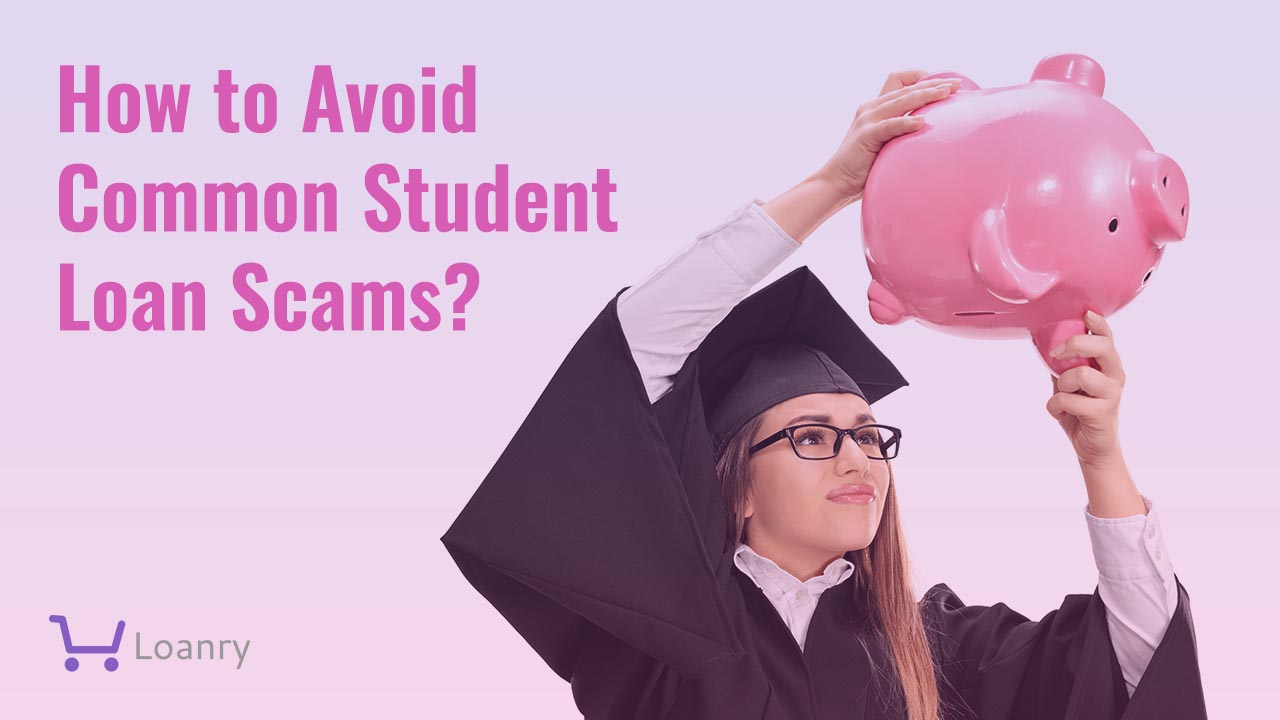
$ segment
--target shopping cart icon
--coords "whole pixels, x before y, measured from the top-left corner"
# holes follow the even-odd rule
[[[71,640],[66,617],[61,615],[50,615],[49,620],[59,625],[65,649],[68,654],[81,653],[98,653],[115,654],[119,649],[125,625],[123,620],[119,621],[116,627],[115,634],[111,644],[104,646],[82,645],[74,645]],[[68,657],[63,664],[67,671],[75,671],[79,666],[79,660],[74,657]],[[115,657],[109,657],[103,662],[107,671],[115,671],[119,664]]]

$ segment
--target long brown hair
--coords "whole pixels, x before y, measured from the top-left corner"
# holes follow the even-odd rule
[[[910,720],[939,720],[941,710],[935,664],[918,605],[915,601],[906,546],[899,517],[892,468],[889,464],[889,486],[879,527],[870,545],[853,553],[858,580],[866,590],[872,621],[892,655],[894,667],[890,669],[898,681],[890,685],[900,692]],[[745,541],[746,520],[744,516],[747,493],[750,486],[748,447],[763,423],[763,413],[751,419],[728,443],[717,465],[717,473],[725,503],[732,548]]]

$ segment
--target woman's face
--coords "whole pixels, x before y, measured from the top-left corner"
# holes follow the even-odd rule
[[[859,446],[846,434],[836,457],[823,460],[799,459],[785,437],[752,454],[749,464],[750,480],[745,509],[748,542],[758,551],[771,551],[778,556],[788,556],[793,564],[812,565],[813,559],[837,557],[847,551],[869,546],[879,525],[889,484],[887,461],[868,458]],[[845,429],[876,422],[866,401],[851,393],[817,393],[794,397],[765,411],[762,426],[752,440],[752,445],[784,428],[801,423],[821,422]],[[873,495],[869,502],[837,502],[828,495],[849,484],[861,484]]]

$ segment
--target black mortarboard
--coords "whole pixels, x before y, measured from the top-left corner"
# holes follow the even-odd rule
[[[707,422],[717,460],[733,434],[755,415],[780,402],[801,395],[818,392],[848,392],[860,395],[869,405],[908,383],[884,354],[866,336],[807,266],[801,266],[741,301],[705,339],[699,350],[699,377]]]

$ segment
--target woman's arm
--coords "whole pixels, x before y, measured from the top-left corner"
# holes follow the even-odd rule
[[[1091,312],[1084,317],[1089,333],[1072,337],[1050,353],[1062,357],[1077,355],[1090,359],[1090,365],[1070,369],[1057,378],[1051,378],[1054,394],[1045,407],[1060,423],[1076,451],[1087,492],[1086,516],[1099,576],[1099,594],[1105,607],[1110,637],[1128,692],[1132,695],[1169,626],[1177,606],[1178,592],[1172,566],[1149,501],[1139,492],[1127,468],[1118,437],[1118,410],[1126,375],[1109,326],[1103,317]]]
[[[828,172],[819,171],[786,192],[764,204],[763,209],[780,227],[798,242],[802,242],[823,223],[842,208],[859,198],[849,194],[848,190],[841,189]]]

